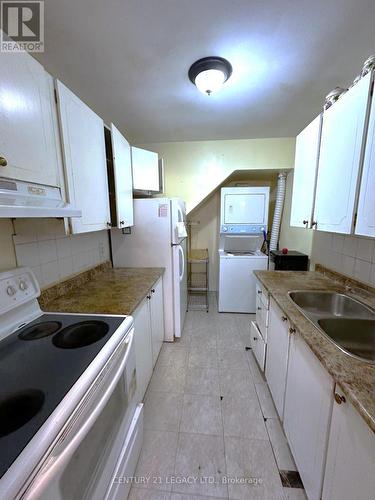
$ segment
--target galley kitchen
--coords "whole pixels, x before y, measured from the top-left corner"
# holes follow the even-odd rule
[[[375,492],[375,120],[375,2],[368,0],[321,0],[306,2],[200,0],[196,2],[131,0],[100,2],[85,0],[11,1],[0,2],[0,500],[370,500]]]

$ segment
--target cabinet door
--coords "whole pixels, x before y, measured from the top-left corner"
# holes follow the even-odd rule
[[[71,219],[72,233],[80,233],[106,229],[110,220],[109,198],[107,174],[103,120],[96,114],[65,86],[57,80],[57,89],[64,159],[65,164],[69,201],[82,211],[82,217],[78,219]]]
[[[265,375],[278,413],[281,420],[283,419],[285,389],[287,369],[288,359],[289,337],[289,323],[280,308],[276,305],[275,301],[271,298],[269,312],[269,318],[267,336],[267,351]]]
[[[341,404],[334,403],[331,424],[322,500],[351,500],[357,498],[363,500],[373,500],[375,489],[375,435],[350,403],[346,401]],[[340,389],[335,391],[341,396]]]
[[[1,76],[0,81],[0,156],[7,160],[7,166],[0,167],[0,176],[20,180],[48,185],[61,187],[62,178],[61,165],[61,154],[58,133],[57,119],[54,98],[53,79],[36,60],[26,53],[8,53],[0,52]]]
[[[367,138],[365,153],[363,170],[359,198],[359,202],[357,214],[357,221],[355,229],[355,233],[359,235],[371,236],[375,237],[375,200],[374,196],[375,190],[375,98],[372,101]]]
[[[133,183],[133,190],[152,191],[159,192],[160,188],[158,154],[150,151],[135,147],[131,147],[132,155]]]
[[[334,385],[332,380],[305,342],[298,334],[293,334],[291,338],[285,400],[284,419],[284,428],[294,458],[309,500],[320,500],[321,496],[325,461],[327,447],[329,427],[333,401],[333,389]]]
[[[151,319],[152,345],[153,365],[155,365],[157,359],[164,340],[164,322],[163,299],[163,286],[162,279],[159,279],[155,286],[151,291],[150,309]]]
[[[112,123],[111,126],[111,133],[113,157],[114,175],[115,190],[116,212],[117,221],[116,222],[118,228],[129,227],[134,225],[133,212],[133,187],[130,145],[123,135],[118,130]]]
[[[148,384],[152,375],[153,368],[150,318],[149,301],[146,297],[133,314],[134,320],[135,349],[136,353],[137,388],[137,401],[140,402],[143,400]]]
[[[369,73],[325,112],[324,111],[315,205],[314,216],[318,230],[341,233],[351,233],[353,225],[355,203],[357,192],[359,174],[361,166],[363,147],[363,143],[369,98],[370,86],[373,74]]]
[[[290,226],[311,228],[316,182],[322,120],[322,114],[317,117],[297,136],[296,141],[295,162],[293,176],[293,187]]]

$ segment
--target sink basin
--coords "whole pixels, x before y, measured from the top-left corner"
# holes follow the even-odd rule
[[[358,301],[344,294],[327,291],[294,291],[288,293],[293,302],[305,311],[315,315],[331,315],[337,317],[350,317],[375,319],[375,314],[370,308]]]
[[[344,318],[327,318],[318,320],[318,324],[331,339],[341,348],[346,352],[362,359],[375,362],[375,320]]]
[[[317,326],[327,339],[332,342],[345,353],[362,361],[375,364],[375,311],[369,307],[357,300],[344,294],[330,291],[307,291],[299,290],[289,292],[289,297],[307,319]]]

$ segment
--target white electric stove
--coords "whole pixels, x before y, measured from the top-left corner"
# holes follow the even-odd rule
[[[143,406],[135,404],[136,374],[133,321],[130,316],[45,313],[41,312],[37,299],[41,291],[33,274],[28,268],[20,268],[0,274],[0,484],[1,498],[6,500],[15,498],[55,500],[76,499],[126,499],[131,485],[129,478],[133,476],[141,447],[143,432]]]

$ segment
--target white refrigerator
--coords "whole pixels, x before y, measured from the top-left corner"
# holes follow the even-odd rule
[[[113,262],[115,267],[165,267],[165,272],[163,278],[165,330],[165,341],[173,341],[175,337],[181,337],[187,308],[187,251],[186,214],[185,202],[177,198],[134,199],[134,225],[131,229],[131,234],[123,234],[122,230],[116,229],[111,230],[111,235]]]

